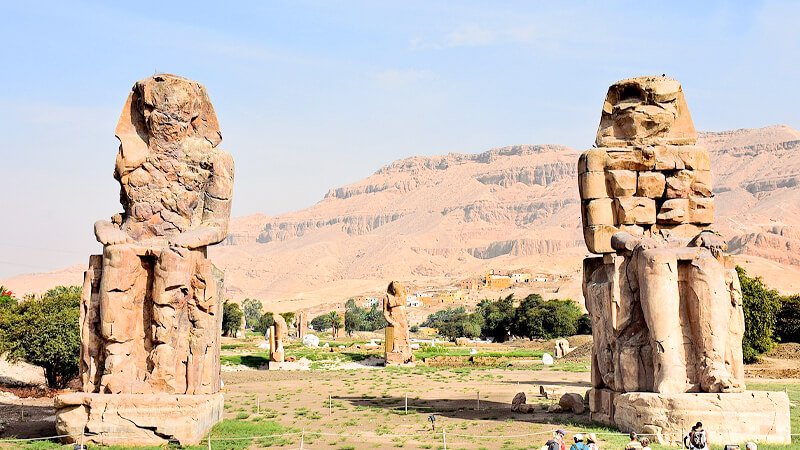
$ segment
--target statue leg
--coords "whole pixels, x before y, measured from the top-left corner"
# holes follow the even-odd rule
[[[144,339],[143,306],[147,291],[148,275],[141,259],[130,246],[123,245],[104,246],[102,277],[100,283],[100,305],[99,310],[101,335],[105,345],[105,358],[103,372],[100,381],[100,391],[108,393],[124,393],[139,392],[146,373],[146,356],[143,343]]]
[[[653,391],[660,393],[682,393],[687,391],[687,375],[683,351],[683,341],[680,323],[680,300],[677,256],[672,250],[663,248],[637,252],[637,269],[640,300],[644,317],[649,329],[653,352],[654,374]]]
[[[186,375],[184,371],[188,350],[188,332],[187,303],[190,296],[192,269],[188,250],[164,249],[159,256],[155,266],[152,296],[153,304],[152,338],[154,347],[150,355],[152,369],[149,381],[155,391],[173,393],[186,393]]]
[[[744,368],[742,342],[744,334],[744,319],[741,287],[738,275],[735,269],[726,269],[726,281],[731,298],[730,309],[729,330],[728,335],[726,355],[726,363],[729,367],[732,375],[737,379],[744,390]]]
[[[212,264],[199,253],[194,253],[194,274],[192,279],[191,296],[189,300],[188,309],[190,325],[189,334],[189,342],[186,369],[186,394],[202,394],[214,392],[213,356],[211,347],[214,340],[211,333],[217,333],[213,313],[217,303],[217,286],[212,274]]]
[[[700,381],[701,389],[705,392],[733,392],[742,390],[740,383],[732,375],[725,363],[726,349],[730,325],[731,311],[731,297],[726,279],[725,267],[713,257],[709,251],[703,251],[691,261],[686,289],[693,338],[701,366]]]

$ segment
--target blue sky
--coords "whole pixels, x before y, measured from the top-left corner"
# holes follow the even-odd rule
[[[172,72],[206,84],[223,128],[223,147],[234,155],[237,164],[234,215],[287,212],[314,204],[330,188],[361,179],[392,160],[408,156],[481,151],[498,146],[527,143],[559,143],[582,149],[591,145],[607,85],[619,79],[637,75],[665,73],[682,81],[697,128],[707,130],[757,127],[781,123],[800,128],[800,2],[505,2],[361,1],[211,2],[39,2],[0,3],[3,69],[0,73],[0,121],[3,130],[0,238],[0,278],[17,273],[48,270],[86,260],[89,252],[96,250],[91,223],[119,211],[118,186],[111,177],[117,145],[112,131],[132,82],[158,72]]]

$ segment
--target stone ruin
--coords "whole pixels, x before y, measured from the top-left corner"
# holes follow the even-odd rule
[[[283,342],[288,336],[288,329],[286,321],[281,314],[273,313],[273,320],[274,322],[269,331],[270,362],[281,363],[285,361],[285,355]]]
[[[295,322],[296,320],[296,329],[297,337],[301,342],[307,333],[308,327],[308,313],[302,310],[297,312]]]
[[[399,365],[413,362],[414,358],[410,340],[410,335],[408,321],[406,311],[406,288],[400,283],[392,281],[387,288],[387,295],[383,303],[383,308],[384,316],[388,324],[385,330],[385,357],[387,365]]]
[[[565,339],[558,339],[555,341],[554,358],[562,358],[568,354],[572,350],[573,350],[570,346],[569,341]]]
[[[653,433],[668,441],[677,441],[696,421],[702,421],[713,442],[720,444],[755,439],[765,442],[790,443],[789,405],[786,393],[745,391],[742,351],[744,324],[740,283],[725,241],[710,229],[714,219],[714,200],[708,151],[696,145],[697,135],[679,82],[662,76],[627,79],[611,85],[604,103],[595,148],[582,153],[578,165],[584,238],[589,251],[603,256],[586,257],[583,264],[583,292],[593,325],[592,367],[589,400],[592,419],[628,431]]]
[[[166,73],[138,81],[129,93],[115,132],[120,144],[113,176],[119,181],[123,212],[95,223],[95,236],[103,246],[103,254],[91,256],[83,287],[80,318],[81,334],[80,370],[83,392],[64,394],[55,399],[58,434],[75,435],[86,433],[85,442],[98,444],[153,445],[177,440],[181,445],[198,443],[223,415],[223,396],[220,392],[220,342],[224,275],[207,259],[207,247],[226,238],[231,206],[234,169],[232,156],[217,148],[222,139],[215,111],[204,87],[196,82]]]

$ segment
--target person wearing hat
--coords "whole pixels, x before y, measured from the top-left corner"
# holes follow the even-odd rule
[[[567,445],[565,439],[566,431],[563,429],[558,429],[555,433],[555,438],[556,440],[559,444],[560,450],[567,450]]]
[[[595,433],[590,433],[586,436],[586,440],[587,448],[590,450],[598,450],[600,449]]]
[[[570,448],[570,450],[588,450],[588,446],[583,442],[583,435],[577,432],[574,436],[574,443]]]
[[[651,450],[650,445],[649,447],[650,441],[651,440],[647,437],[643,437],[641,440],[642,450]]]

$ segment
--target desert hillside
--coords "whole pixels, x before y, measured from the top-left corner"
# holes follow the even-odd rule
[[[453,153],[435,157],[413,157],[395,161],[359,182],[330,190],[322,200],[309,208],[276,217],[257,215],[234,219],[228,239],[210,252],[216,264],[226,271],[226,285],[231,298],[256,297],[278,311],[342,301],[346,296],[379,292],[391,278],[407,281],[419,287],[450,285],[492,270],[524,269],[563,280],[557,287],[541,291],[548,296],[579,297],[580,259],[587,253],[582,239],[575,166],[580,150],[554,145],[520,145],[499,148],[473,155]],[[711,151],[717,200],[717,228],[727,237],[740,262],[773,285],[786,292],[800,292],[800,154],[800,132],[784,125],[771,127],[701,134],[701,143]],[[38,291],[57,282],[79,283],[81,270],[73,268],[55,273],[20,276],[1,282],[18,292]]]

